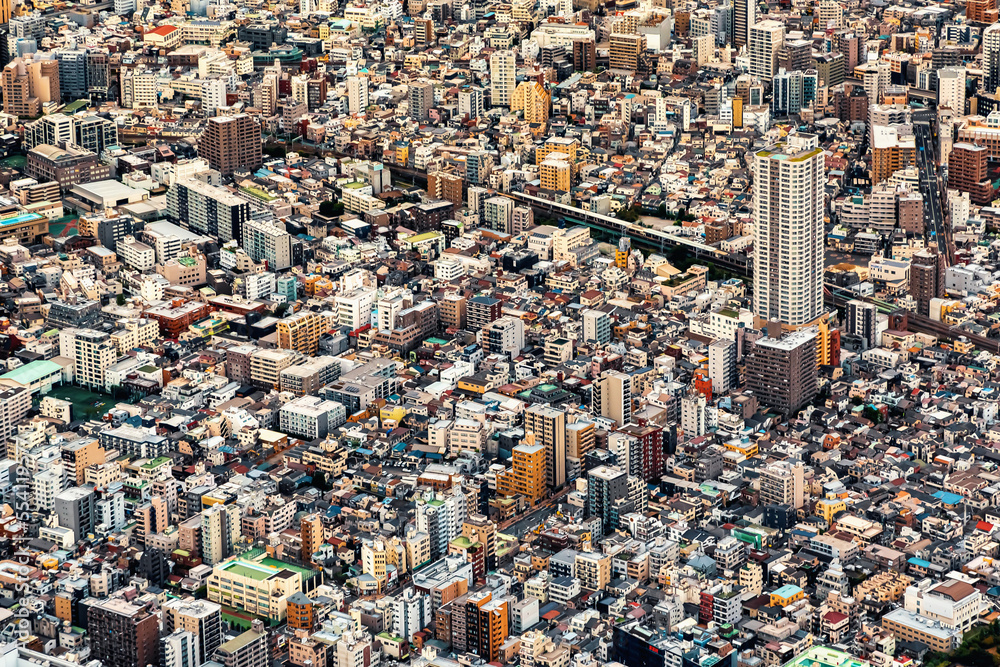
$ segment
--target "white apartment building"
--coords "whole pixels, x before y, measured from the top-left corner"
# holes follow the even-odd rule
[[[484,226],[495,231],[506,233],[511,233],[514,207],[514,201],[508,197],[498,196],[487,199],[484,204],[484,209],[482,221]]]
[[[959,116],[965,115],[966,91],[966,67],[946,67],[938,70],[938,108],[948,107]]]
[[[372,324],[372,313],[376,298],[376,291],[372,289],[359,288],[335,297],[338,309],[338,325],[349,327],[352,332]]]
[[[118,256],[124,264],[138,271],[143,272],[151,271],[155,265],[156,261],[156,253],[154,249],[147,244],[137,241],[134,236],[127,236],[123,239],[118,241],[116,245],[116,251]]]
[[[435,279],[440,280],[449,281],[457,279],[466,274],[466,267],[462,262],[447,258],[441,258],[433,262]]]
[[[75,363],[75,374],[76,384],[99,391],[105,391],[105,370],[117,361],[118,355],[115,343],[108,334],[87,329],[68,330],[72,341],[72,357]],[[60,342],[62,348],[63,335],[61,331]]]
[[[308,440],[313,440],[325,437],[334,428],[346,423],[347,415],[345,406],[337,402],[306,395],[295,399],[281,407],[279,414],[281,430],[285,433]]]
[[[751,28],[749,48],[750,56],[750,74],[769,82],[777,72],[778,68],[777,58],[779,50],[784,42],[785,27],[783,23],[769,19],[758,23]]]
[[[202,558],[205,563],[211,565],[222,561],[232,555],[240,534],[241,519],[239,507],[235,505],[214,505],[202,511]]]
[[[754,309],[757,316],[766,321],[794,325],[801,325],[813,321],[823,313],[822,279],[824,256],[824,231],[823,224],[825,169],[824,153],[815,134],[791,134],[782,142],[754,154],[754,214],[755,234]]]
[[[292,265],[292,236],[274,221],[265,221],[249,220],[243,226],[243,248],[253,260],[266,262],[269,270],[280,270],[288,268]]]
[[[353,76],[348,78],[347,82],[348,108],[350,114],[363,113],[369,105],[369,83],[366,77]]]

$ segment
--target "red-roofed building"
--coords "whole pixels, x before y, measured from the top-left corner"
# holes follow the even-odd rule
[[[144,34],[144,43],[155,47],[167,49],[175,48],[180,44],[182,37],[182,32],[177,26],[164,25],[149,31]]]
[[[847,615],[834,611],[829,611],[821,617],[821,633],[828,635],[830,642],[835,643],[839,642],[842,635],[848,631],[850,626],[850,619]]]

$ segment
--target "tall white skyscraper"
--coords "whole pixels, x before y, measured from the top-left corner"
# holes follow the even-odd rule
[[[822,281],[824,254],[823,221],[825,156],[815,135],[799,133],[790,135],[782,142],[755,153],[753,161],[755,240],[754,263],[754,312],[763,320],[791,325],[800,325],[814,320],[823,313]]]
[[[501,50],[493,53],[490,58],[490,66],[492,106],[509,107],[510,105],[516,83],[516,53],[511,50]]]
[[[785,28],[783,23],[769,19],[760,22],[752,26],[749,37],[750,73],[769,83],[778,70],[778,52],[784,41]]]
[[[984,30],[982,39],[983,47],[983,91],[992,95],[1000,85],[1000,21],[993,24]]]
[[[368,78],[355,76],[348,78],[347,85],[349,113],[353,114],[365,111],[369,104],[369,97]]]

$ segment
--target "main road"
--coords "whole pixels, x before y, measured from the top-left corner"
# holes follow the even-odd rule
[[[913,129],[915,138],[917,163],[921,193],[924,199],[925,221],[933,233],[939,251],[946,259],[947,263],[951,265],[951,259],[948,240],[950,236],[947,231],[942,196],[945,192],[940,179],[938,166],[936,162],[934,141],[930,123],[933,122],[933,111],[919,111],[914,113]]]

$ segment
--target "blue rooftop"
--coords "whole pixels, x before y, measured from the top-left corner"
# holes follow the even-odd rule
[[[786,584],[774,591],[772,594],[777,595],[783,598],[789,598],[802,592],[802,588],[790,584]]]
[[[946,505],[956,505],[962,502],[963,499],[961,495],[944,491],[938,491],[932,494],[932,495],[942,501]]]

